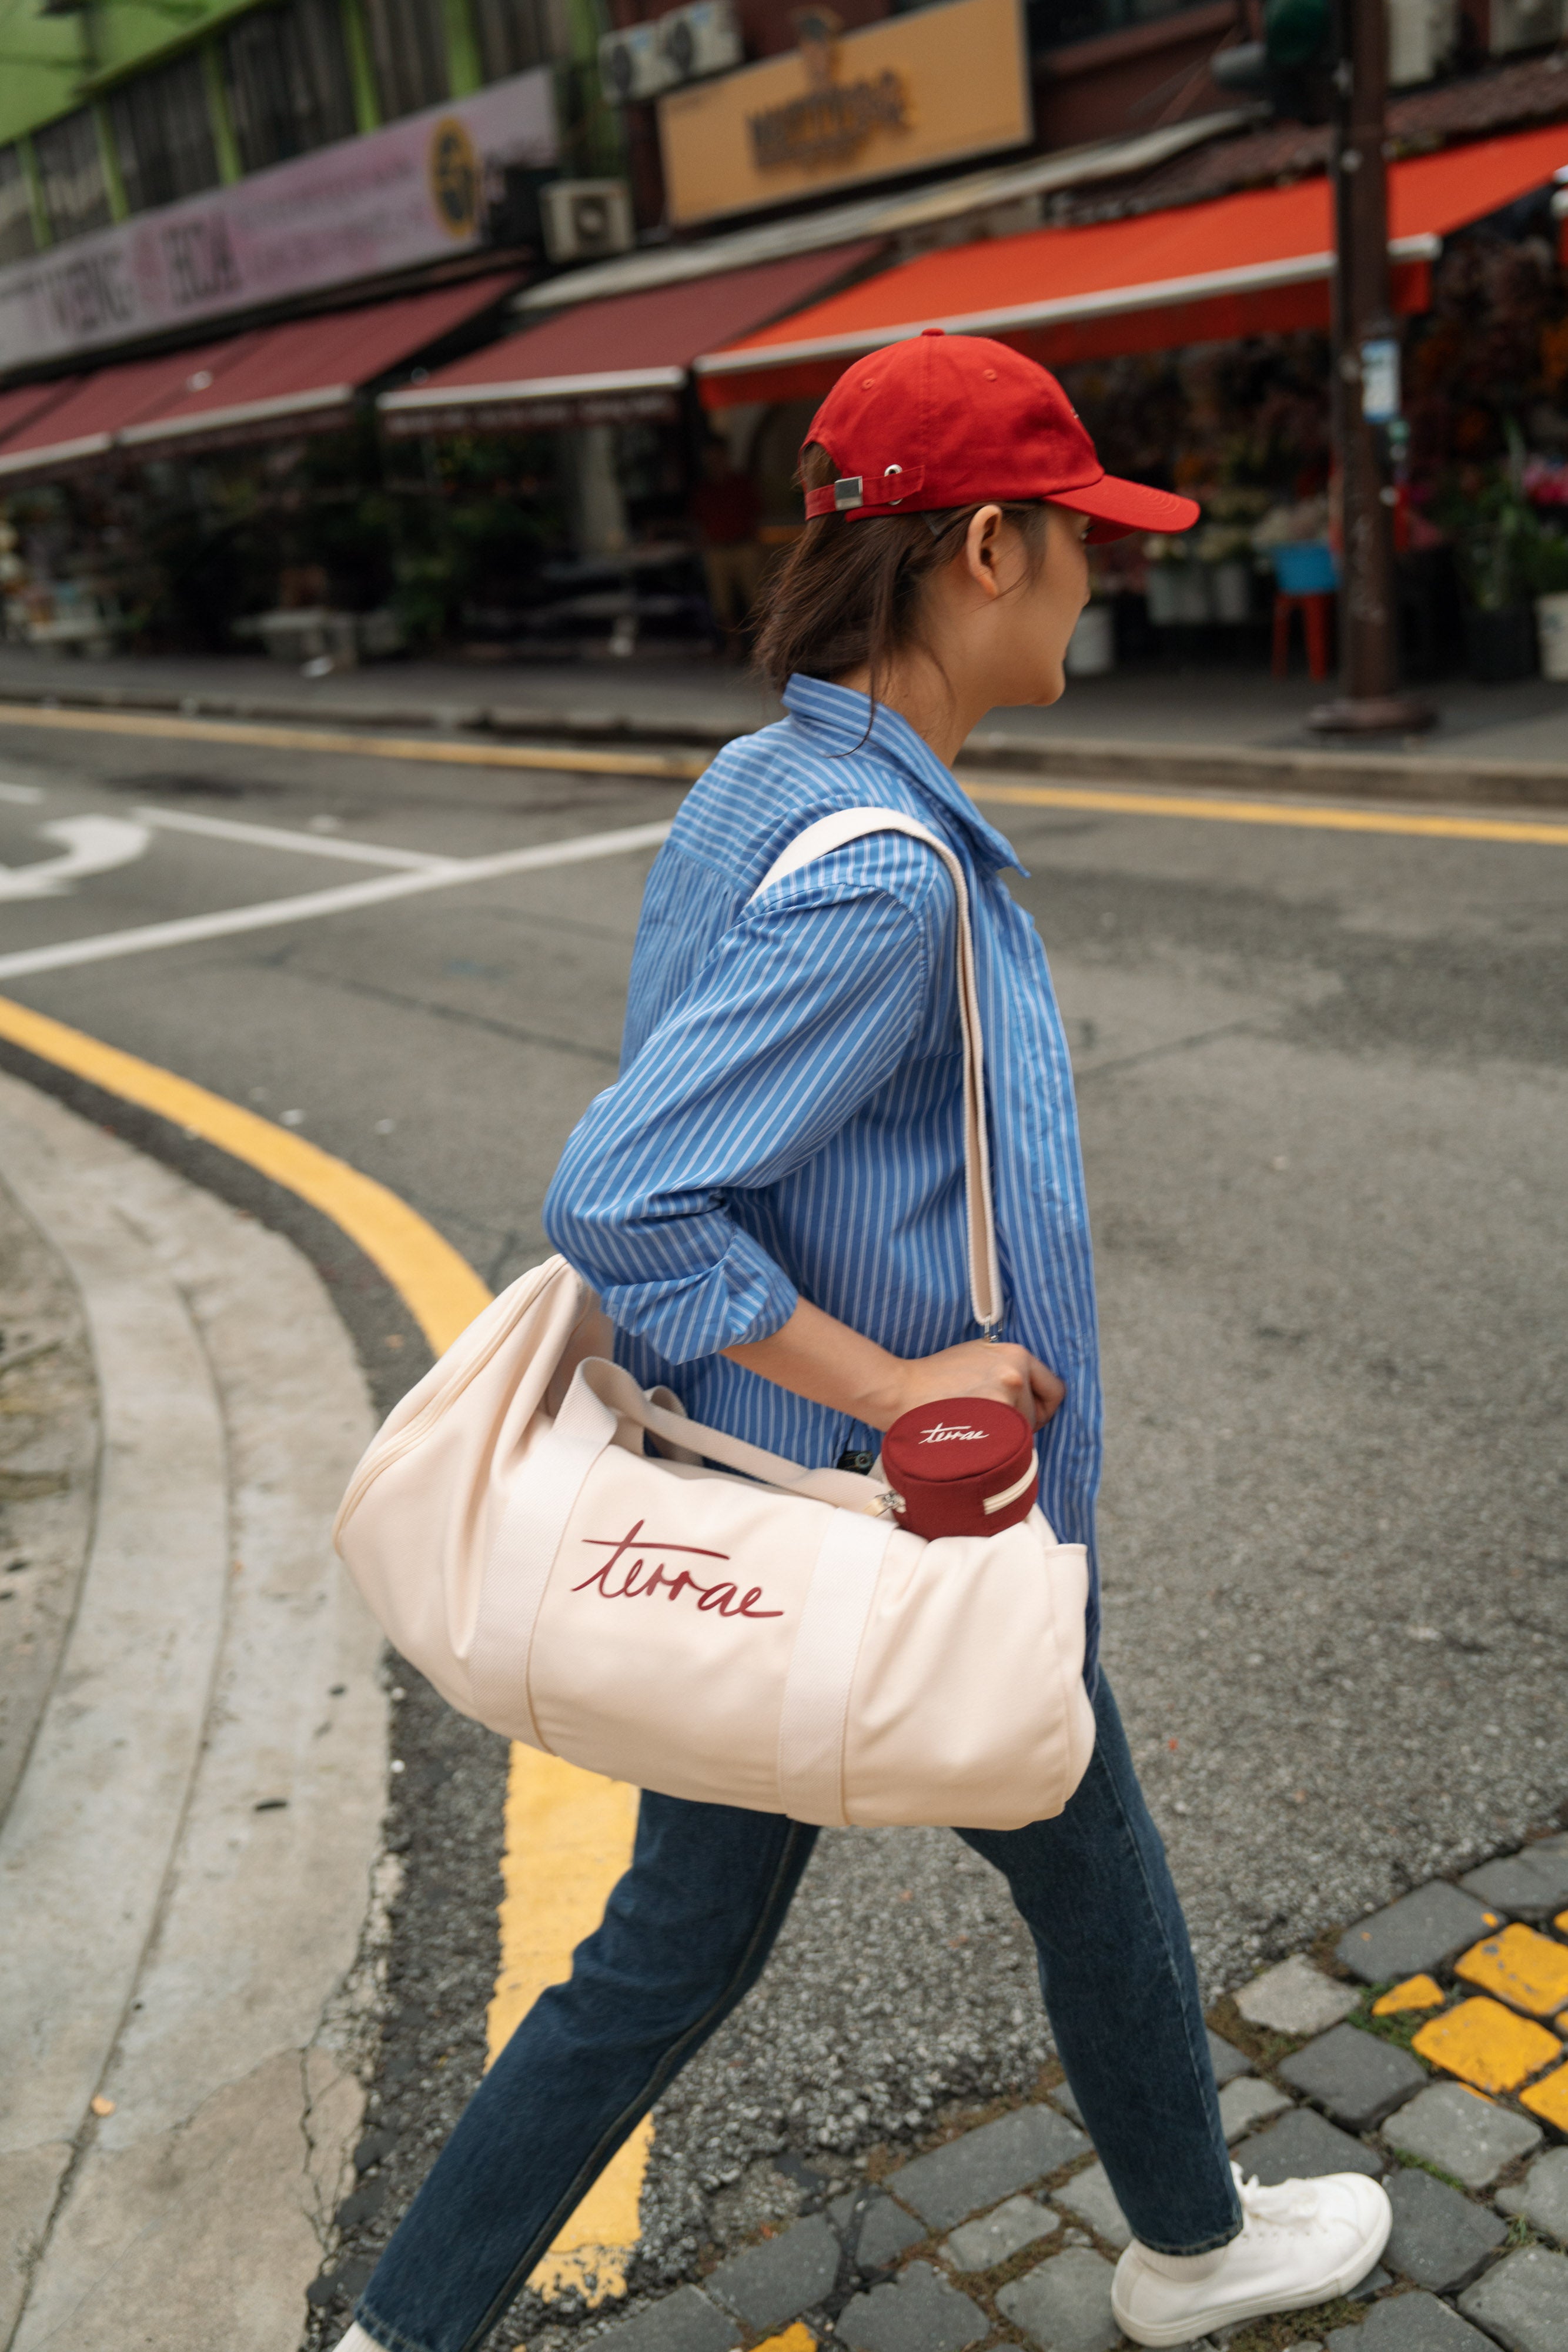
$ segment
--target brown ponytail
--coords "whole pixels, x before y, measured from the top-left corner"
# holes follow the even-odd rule
[[[971,520],[983,500],[961,508],[901,516],[824,516],[810,520],[766,596],[764,620],[756,648],[756,666],[777,690],[796,672],[831,680],[865,665],[871,669],[871,700],[876,700],[878,680],[895,656],[922,642],[920,589],[925,579],[959,553]],[[996,501],[1024,535],[1032,575],[1044,556],[1046,525],[1044,506]],[[808,443],[802,450],[799,478],[806,490],[833,481],[838,468],[821,445]]]

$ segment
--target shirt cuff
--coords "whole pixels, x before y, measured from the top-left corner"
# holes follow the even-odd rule
[[[749,1235],[737,1230],[717,1265],[659,1281],[606,1287],[601,1295],[604,1310],[617,1328],[649,1342],[667,1363],[682,1364],[717,1353],[723,1349],[768,1338],[787,1322],[799,1303],[799,1293],[777,1265]]]

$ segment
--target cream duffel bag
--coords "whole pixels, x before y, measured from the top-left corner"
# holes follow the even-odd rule
[[[392,1643],[459,1710],[507,1736],[585,1768],[668,1795],[779,1813],[812,1824],[1017,1826],[1060,1812],[1086,1770],[1095,1734],[1082,1678],[1088,1570],[1083,1547],[1059,1543],[1039,1510],[995,1536],[923,1539],[901,1528],[881,1477],[802,1467],[685,1418],[667,1391],[644,1392],[605,1356],[611,1330],[588,1287],[559,1256],[522,1276],[493,1302],[391,1414],[356,1471],[333,1531],[340,1552]],[[953,853],[924,826],[894,811],[857,808],[809,826],[759,887],[866,833],[898,830],[927,842],[947,866],[958,892],[959,998],[964,1025],[971,1287],[982,1328],[999,1320],[977,1002],[965,879]]]

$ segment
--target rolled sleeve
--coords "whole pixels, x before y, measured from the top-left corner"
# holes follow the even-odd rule
[[[612,1321],[678,1364],[772,1334],[789,1319],[800,1298],[795,1286],[732,1212],[736,1195],[774,1185],[817,1153],[897,1068],[926,996],[930,949],[918,914],[875,887],[846,896],[818,877],[821,868],[779,887],[726,932],[692,983],[647,1037],[618,1083],[596,1099],[570,1138],[544,1206],[545,1227],[556,1247],[598,1290]]]

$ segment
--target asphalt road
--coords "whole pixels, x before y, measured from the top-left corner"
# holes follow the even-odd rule
[[[1016,885],[1047,941],[1077,1061],[1104,1326],[1110,1453],[1102,1525],[1112,1673],[1186,1901],[1207,1986],[1215,1990],[1425,1876],[1516,1838],[1568,1798],[1568,1549],[1563,1538],[1568,856],[1564,848],[995,807],[1033,877]],[[0,712],[0,862],[51,858],[125,856],[42,897],[0,896],[0,991],[298,1128],[410,1200],[498,1287],[545,1251],[538,1208],[566,1132],[613,1072],[632,929],[652,849],[474,881],[285,924],[42,972],[5,963],[31,948],[371,879],[384,869],[326,854],[356,842],[427,857],[484,856],[665,819],[679,793],[661,785],[7,727]],[[1022,1938],[990,1874],[943,1832],[825,1835],[768,1979],[660,2109],[645,2200],[642,2283],[653,2284],[795,2194],[768,2157],[784,2148],[831,2170],[876,2140],[914,2136],[945,2106],[1025,2085],[1049,2051]],[[382,2122],[396,2149],[356,2242],[374,2247],[476,2074],[490,1975],[504,1750],[412,1690],[393,1838],[405,1853]],[[410,1326],[329,1264],[383,1401],[421,1366]],[[304,835],[303,846],[163,828],[141,808]],[[281,1200],[263,1204],[326,1262],[319,1224]],[[160,1147],[210,1179],[212,1156],[165,1133]],[[90,816],[98,829],[45,837],[39,827]]]

